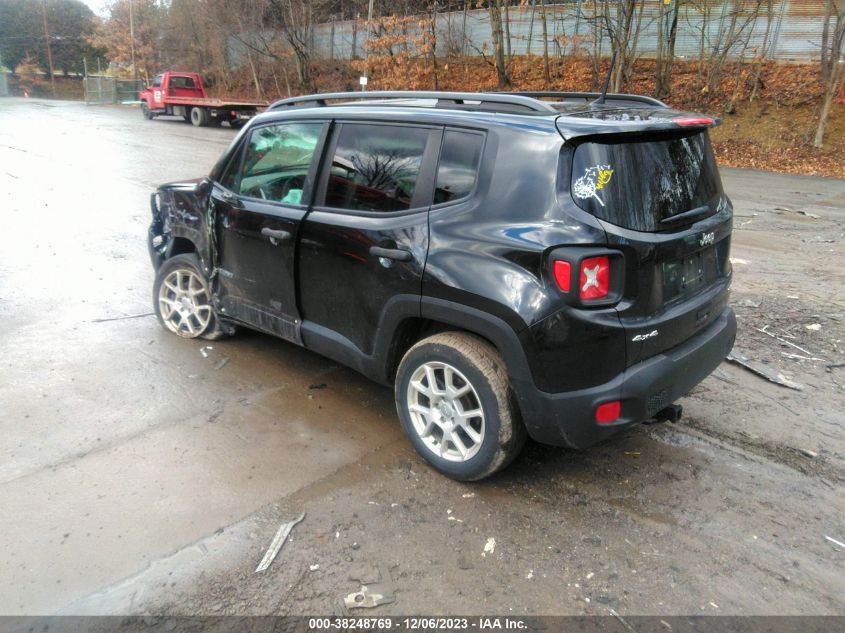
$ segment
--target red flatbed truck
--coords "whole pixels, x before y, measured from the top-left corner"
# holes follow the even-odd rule
[[[258,113],[258,109],[268,107],[266,102],[233,101],[207,97],[201,77],[198,73],[168,71],[156,76],[151,86],[143,90],[139,95],[143,115],[148,121],[159,115],[182,116],[185,121],[189,121],[195,126],[218,125],[225,120],[233,127],[239,127]]]

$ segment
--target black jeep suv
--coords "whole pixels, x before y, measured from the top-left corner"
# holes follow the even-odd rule
[[[707,132],[719,119],[676,111],[646,96],[575,93],[398,93],[330,93],[278,101],[241,131],[207,178],[164,185],[153,195],[149,245],[156,276],[152,300],[161,323],[178,336],[212,338],[232,333],[238,324],[276,335],[354,368],[378,382],[394,386],[399,419],[414,446],[434,468],[458,480],[478,480],[504,467],[519,453],[527,435],[546,444],[584,448],[634,423],[679,416],[675,401],[712,372],[732,348],[737,323],[728,302],[731,273],[729,255],[733,207],[723,191]]]

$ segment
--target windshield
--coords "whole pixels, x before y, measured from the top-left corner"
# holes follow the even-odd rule
[[[578,145],[574,154],[570,185],[572,197],[580,207],[601,219],[626,228],[641,231],[675,230],[716,212],[722,195],[722,188],[707,132],[696,131],[682,136],[652,136],[645,140],[629,137],[585,142]],[[665,222],[669,217],[697,210],[687,222]]]

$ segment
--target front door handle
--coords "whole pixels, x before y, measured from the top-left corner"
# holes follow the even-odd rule
[[[372,246],[369,250],[370,254],[377,257],[406,262],[411,261],[413,257],[411,252],[403,249],[390,249],[376,246]]]
[[[291,233],[284,230],[274,230],[266,227],[261,229],[261,235],[268,238],[272,245],[276,245],[291,238]]]

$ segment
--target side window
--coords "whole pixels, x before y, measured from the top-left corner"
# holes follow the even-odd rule
[[[161,87],[163,76],[159,75],[154,78],[154,79],[152,83],[152,87]]]
[[[410,208],[429,133],[429,129],[385,125],[344,123],[341,129],[331,167],[326,193],[325,206],[348,210],[387,212],[406,210]]]
[[[261,127],[253,130],[246,145],[239,187],[235,190],[244,196],[294,205],[302,204],[303,189],[313,156],[318,143],[323,124],[314,122],[306,123],[288,123]],[[227,175],[222,183],[226,186]]]
[[[434,204],[438,204],[452,201],[468,196],[474,188],[478,170],[483,142],[483,136],[479,134],[452,130],[447,130],[444,135],[438,167],[434,198]]]

